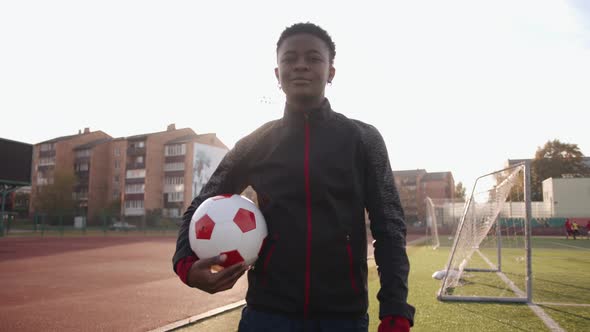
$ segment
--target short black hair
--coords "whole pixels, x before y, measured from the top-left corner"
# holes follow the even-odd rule
[[[330,64],[333,64],[336,53],[335,44],[330,36],[326,30],[315,24],[308,22],[306,23],[297,23],[292,25],[284,30],[281,34],[277,43],[276,49],[278,54],[278,51],[280,46],[286,38],[299,34],[310,34],[322,40],[326,45],[328,47]]]

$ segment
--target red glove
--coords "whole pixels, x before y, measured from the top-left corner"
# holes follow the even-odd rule
[[[410,332],[410,323],[408,319],[404,317],[400,316],[387,316],[382,319],[380,324],[378,328],[378,332]]]

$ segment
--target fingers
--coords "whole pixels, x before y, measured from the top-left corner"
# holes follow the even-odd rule
[[[222,254],[224,255],[220,255],[204,259],[199,260],[194,264],[198,264],[199,268],[208,269],[210,269],[211,266],[216,265],[221,265],[226,260],[227,256],[228,255]]]
[[[232,275],[232,277],[226,280],[218,286],[218,290],[216,291],[222,291],[230,289],[236,284],[239,279],[247,270],[246,268],[245,270],[241,270],[236,274]]]
[[[220,284],[224,284],[229,281],[236,280],[246,271],[248,270],[248,267],[242,263],[243,264],[236,264],[222,270],[214,275],[214,279],[216,283]]]

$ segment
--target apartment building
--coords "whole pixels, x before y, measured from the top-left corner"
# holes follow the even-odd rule
[[[29,209],[34,212],[36,193],[44,186],[53,183],[53,174],[59,170],[73,173],[76,177],[77,182],[71,192],[78,205],[76,214],[86,216],[89,225],[102,223],[101,214],[105,212],[138,224],[144,224],[146,215],[150,213],[172,217],[179,217],[208,178],[217,166],[228,149],[214,134],[197,135],[191,128],[178,129],[172,124],[163,131],[118,138],[114,138],[100,131],[92,132],[87,128],[76,135],[66,136],[42,142],[34,146],[32,191]]]
[[[453,176],[451,172],[436,172],[430,173],[423,169],[417,169],[415,170],[401,170],[393,172],[396,186],[400,195],[400,199],[406,216],[406,221],[412,223],[418,221],[424,221],[426,218],[426,209],[425,200],[427,196],[433,199],[453,199],[455,185]]]
[[[91,132],[89,128],[85,128],[84,131],[79,131],[78,134],[60,137],[39,143],[33,146],[31,189],[30,206],[29,211],[34,214],[35,210],[37,196],[44,186],[54,183],[54,176],[56,172],[61,171],[68,173],[74,173],[80,178],[80,182],[73,191],[73,196],[77,199],[81,199],[82,209],[87,210],[88,206],[88,195],[90,188],[90,178],[93,174],[91,167],[95,163],[99,163],[100,158],[91,158],[90,152],[93,142],[107,141],[113,138],[102,131],[97,131]]]
[[[203,186],[208,180],[228,150],[227,146],[217,138],[215,134],[205,134],[201,135],[192,134],[168,141],[165,146],[164,157],[165,163],[164,167],[163,188],[163,207],[162,215],[169,217],[180,217],[184,211],[190,204],[195,196],[200,192]]]

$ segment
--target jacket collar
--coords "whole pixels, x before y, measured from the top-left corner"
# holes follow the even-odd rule
[[[319,108],[313,108],[302,112],[300,111],[294,111],[288,110],[286,104],[284,109],[283,120],[288,123],[293,122],[298,122],[303,120],[307,113],[309,119],[313,121],[327,119],[332,112],[331,106],[327,98],[325,98]]]

